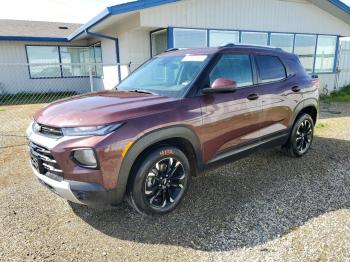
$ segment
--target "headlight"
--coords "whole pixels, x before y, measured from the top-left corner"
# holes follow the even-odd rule
[[[72,154],[73,158],[80,166],[92,168],[96,168],[97,166],[97,161],[94,150],[90,148],[86,148],[84,149],[80,149],[74,150]]]
[[[91,135],[102,136],[114,131],[120,127],[124,123],[113,123],[115,124],[111,124],[103,126],[94,126],[82,127],[62,128],[62,133],[63,131],[64,136],[86,136]]]

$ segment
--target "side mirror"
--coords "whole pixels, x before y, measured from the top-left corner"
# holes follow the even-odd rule
[[[237,85],[235,81],[230,80],[222,78],[217,78],[212,84],[210,88],[206,88],[202,89],[202,93],[205,94],[220,93],[235,92],[237,88]]]

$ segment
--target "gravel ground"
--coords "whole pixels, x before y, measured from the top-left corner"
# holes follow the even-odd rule
[[[316,137],[310,153],[300,159],[293,159],[285,156],[277,150],[260,151],[249,157],[209,172],[205,176],[193,179],[192,185],[182,204],[172,213],[163,217],[151,218],[141,217],[125,204],[115,208],[96,210],[68,203],[41,186],[32,175],[28,163],[23,133],[31,115],[41,105],[14,107],[0,107],[0,121],[7,124],[0,127],[0,233],[0,260],[7,261],[39,260],[136,261],[144,260],[201,261],[211,260],[232,261],[350,261],[350,104],[322,105],[321,119],[317,126]]]

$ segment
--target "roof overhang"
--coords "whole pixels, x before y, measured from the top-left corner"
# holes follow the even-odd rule
[[[0,40],[19,41],[34,41],[57,42],[69,42],[78,38],[82,38],[88,35],[89,30],[96,29],[100,29],[110,25],[112,23],[124,18],[127,16],[143,9],[150,8],[180,1],[182,0],[139,0],[109,7],[108,7],[88,22],[77,29],[66,38],[44,37],[18,36],[0,36]],[[350,25],[350,7],[339,0],[308,0],[320,8],[332,14]],[[113,16],[113,19],[108,19]]]
[[[350,7],[345,4],[339,0],[308,0],[311,2],[315,5],[329,13],[345,22],[346,23],[350,25]]]
[[[104,21],[111,16],[115,16],[130,13],[144,9],[172,3],[176,2],[181,0],[138,0],[140,1],[135,1],[109,7],[103,10],[103,11],[88,22],[79,28],[74,32],[67,37],[69,41],[73,40],[91,29]]]

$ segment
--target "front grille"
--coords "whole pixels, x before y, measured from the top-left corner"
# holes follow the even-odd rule
[[[63,179],[63,173],[57,162],[52,155],[48,149],[32,142],[29,142],[31,161],[32,164],[35,169],[41,174],[49,177],[55,180],[60,181]]]
[[[35,129],[36,131],[40,133],[45,135],[57,137],[61,137],[63,136],[63,132],[62,132],[61,128],[53,127],[44,125],[37,123],[36,122]]]

